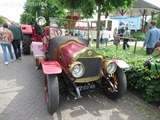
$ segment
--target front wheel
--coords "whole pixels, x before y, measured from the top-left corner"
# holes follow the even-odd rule
[[[105,95],[109,98],[115,100],[113,99],[117,99],[121,97],[125,94],[127,87],[127,83],[126,76],[124,72],[121,68],[117,67],[117,69],[115,73],[111,75],[110,76],[109,74],[107,79],[112,83],[116,91],[113,91],[112,87],[110,86],[106,79],[106,78],[102,78],[102,85],[104,86],[103,91]]]
[[[22,43],[22,51],[24,55],[29,55],[30,53],[30,35],[24,35],[24,39]]]
[[[45,93],[47,108],[49,113],[52,114],[55,112],[56,112],[57,109],[59,105],[59,87],[57,75],[46,75],[45,84]]]

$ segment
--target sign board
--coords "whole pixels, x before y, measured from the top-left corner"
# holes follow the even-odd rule
[[[124,27],[128,26],[130,30],[140,30],[141,28],[141,17],[135,17],[121,16],[111,16],[110,19],[114,19],[119,20],[119,28],[120,30],[123,26]]]

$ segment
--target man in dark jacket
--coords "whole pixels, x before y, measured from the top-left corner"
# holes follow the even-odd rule
[[[23,40],[23,34],[21,28],[15,24],[16,23],[12,21],[11,23],[12,25],[7,29],[10,29],[12,31],[14,38],[12,42],[13,47],[16,59],[19,60],[17,59],[21,60],[21,50],[20,46],[21,44],[21,40]]]

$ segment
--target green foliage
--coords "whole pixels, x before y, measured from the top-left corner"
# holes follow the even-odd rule
[[[45,17],[47,21],[49,21],[49,17],[60,18],[65,18],[66,14],[67,15],[65,11],[61,5],[59,1],[60,0],[47,0],[46,3],[48,5],[43,7],[45,8],[44,17]]]
[[[3,24],[5,22],[2,16],[0,16],[0,24]]]
[[[71,1],[65,0],[59,0],[61,4],[65,8],[71,11],[77,10],[78,8],[79,12],[83,12],[81,13],[86,17],[84,18],[88,18],[92,16],[97,8],[97,7],[100,3],[100,12],[103,12],[117,10],[118,8],[122,8],[127,9],[131,7],[133,3],[134,2],[137,0],[86,0],[88,1],[84,0],[69,0]]]
[[[49,17],[64,18],[66,16],[66,12],[65,11],[62,7],[59,2],[59,0],[45,0],[45,4],[43,1],[44,0],[27,0],[24,7],[24,11],[22,15],[21,16],[21,23],[26,23],[26,17],[27,15],[28,24],[33,24],[36,19],[36,14],[38,18],[38,16],[44,16],[46,20],[48,23],[49,25]],[[44,9],[44,14],[41,10],[42,6]]]
[[[144,59],[142,58],[137,58],[139,59],[132,58],[132,61],[136,62],[134,63],[130,63],[131,69],[128,71],[126,71],[126,75],[128,80],[128,88],[131,89],[135,89],[139,91],[140,91],[140,92],[145,100],[148,102],[160,102],[160,75],[159,77],[160,71],[155,71],[157,70],[152,71],[147,69],[142,66],[144,62]],[[137,65],[134,65],[135,64]]]
[[[131,37],[135,38],[139,41],[144,41],[145,39],[145,33],[140,31],[132,31],[131,33]]]
[[[158,14],[153,16],[153,20],[156,20],[157,24],[156,26],[159,28],[160,28],[160,13]],[[150,23],[151,22],[151,18],[147,21]]]
[[[69,0],[71,1],[65,0],[59,0],[60,2],[63,6],[65,8],[70,10],[70,9],[74,10],[72,9],[79,9],[83,14],[84,15],[88,16],[92,16],[94,12],[95,9],[96,11],[96,7],[100,4],[101,8],[100,7],[101,12],[111,11],[113,10],[117,10],[119,8],[123,7],[125,9],[130,8],[135,0],[86,0],[88,1],[84,0]]]
[[[35,20],[34,16],[33,16],[29,13],[23,13],[21,16],[21,20],[20,18],[21,24],[30,24],[30,25],[34,23],[34,18]]]
[[[157,24],[156,26],[159,28],[160,28],[160,13],[159,13],[156,18]]]
[[[98,15],[97,22],[98,20],[97,25],[97,39],[98,41],[100,37],[100,23],[101,13],[104,12],[108,11],[110,12],[114,10],[118,10],[120,8],[126,9],[130,8],[135,0],[59,0],[60,2],[63,6],[65,8],[69,10],[72,9],[79,9],[81,13],[82,13],[84,17],[85,15],[85,18],[91,17],[94,14],[95,10]],[[99,43],[97,40],[96,47],[98,48],[99,47]]]
[[[119,58],[125,61],[130,65],[130,69],[128,70],[126,70],[126,74],[128,82],[128,89],[138,90],[143,97],[147,102],[159,102],[160,104],[160,69],[159,71],[155,70],[155,71],[148,70],[148,69],[143,67],[143,65],[144,61],[150,58],[149,56],[145,56],[145,52],[139,48],[137,48],[137,54],[133,54],[133,51],[129,50],[123,51],[120,47],[116,52],[116,50],[115,46],[110,46],[107,48],[94,48],[97,52],[101,53],[105,58]],[[133,47],[129,48],[133,50]],[[153,53],[156,54],[157,54],[157,52]]]

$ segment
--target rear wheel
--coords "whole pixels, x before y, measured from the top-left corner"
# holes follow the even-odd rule
[[[127,82],[126,77],[124,71],[120,68],[118,67],[115,73],[111,75],[109,75],[107,79],[109,79],[115,88],[116,89],[116,93],[115,91],[114,93],[112,88],[107,81],[106,78],[102,78],[102,85],[105,86],[103,90],[105,95],[109,98],[112,99],[117,99],[121,97],[125,94],[127,87]]]
[[[46,75],[45,84],[45,95],[47,107],[49,113],[52,114],[55,112],[56,112],[57,109],[59,104],[59,88],[57,75]]]
[[[24,39],[22,43],[22,51],[24,55],[29,55],[30,53],[30,35],[24,35]]]

